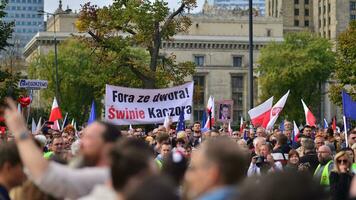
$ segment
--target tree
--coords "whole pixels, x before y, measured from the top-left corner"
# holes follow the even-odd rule
[[[97,113],[101,113],[101,101],[105,93],[105,84],[118,85],[129,87],[140,87],[142,83],[128,67],[138,67],[149,63],[149,55],[144,49],[136,48],[127,48],[127,52],[119,55],[113,52],[104,52],[99,48],[88,48],[87,43],[81,41],[76,38],[72,38],[65,41],[59,45],[58,54],[59,76],[59,86],[62,96],[61,108],[64,112],[68,112],[70,117],[74,117],[79,123],[85,122],[89,114],[89,108],[93,99],[96,103]],[[28,69],[30,78],[48,80],[48,89],[44,90],[41,102],[43,102],[45,107],[49,110],[55,93],[55,68],[53,67],[54,57],[54,52],[52,51],[45,55],[38,56],[30,63],[29,70]]]
[[[2,49],[3,51],[5,47],[9,46],[8,40],[11,36],[13,31],[14,22],[8,23],[2,20],[0,20],[0,52]],[[7,4],[5,0],[0,0],[0,19],[4,17],[5,17],[6,13],[4,10]]]
[[[5,65],[3,67],[4,63],[1,63],[0,66],[0,102],[3,102],[4,97],[7,96],[11,96],[15,98],[17,98],[22,91],[22,90],[18,89],[17,85],[20,78],[20,74],[19,73],[15,73],[9,72]],[[11,37],[13,30],[14,22],[8,23],[2,20],[0,20],[0,52],[10,45],[7,40]],[[6,1],[1,0],[0,5],[0,19],[4,17],[5,17],[6,13],[4,10],[6,6]]]
[[[193,62],[175,63],[175,55],[160,55],[159,51],[163,40],[171,40],[173,36],[180,32],[187,31],[192,21],[183,13],[196,6],[196,0],[182,0],[178,9],[170,13],[167,2],[160,0],[151,1],[147,0],[114,0],[113,4],[108,7],[99,8],[88,3],[83,6],[80,15],[77,26],[80,31],[87,32],[92,36],[92,40],[85,40],[91,45],[116,54],[129,62],[128,56],[133,51],[129,50],[134,46],[146,49],[149,54],[149,62],[138,66],[133,66],[121,59],[123,66],[128,66],[129,70],[142,82],[140,87],[149,88],[157,88],[165,86],[171,82],[177,84],[183,82],[185,77],[194,73],[194,66]]]
[[[289,90],[291,91],[290,95],[283,111],[285,116],[291,120],[294,120],[305,123],[305,119],[301,102],[301,97],[316,115],[320,105],[321,95],[321,91],[320,87],[329,77],[333,70],[335,57],[332,49],[332,45],[328,40],[307,32],[301,33],[291,33],[286,35],[282,43],[273,42],[269,44],[261,50],[259,61],[260,66],[257,71],[260,73],[259,80],[262,95],[261,96],[262,100],[274,96],[276,100],[285,94]]]
[[[344,90],[353,96],[353,99],[356,99],[356,21],[351,21],[350,25],[346,31],[340,34],[337,40],[336,63],[336,67],[335,72],[333,75],[333,79],[337,82],[331,86],[330,91],[330,97],[333,103],[340,105],[342,104],[341,91]]]

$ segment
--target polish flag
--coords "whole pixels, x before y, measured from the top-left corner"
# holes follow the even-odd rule
[[[316,119],[315,117],[306,105],[302,99],[301,98],[302,105],[303,103],[304,113],[305,111],[306,124],[310,126],[315,126],[316,128]]]
[[[255,126],[253,127],[258,127],[262,125],[263,122],[265,117],[269,117],[269,112],[271,109],[273,102],[273,97],[271,97],[271,98],[267,100],[261,104],[254,108],[248,111],[249,117],[250,115],[251,123]]]
[[[242,134],[243,130],[245,127],[243,118],[241,115],[240,126],[240,134]]]
[[[228,130],[229,136],[232,136],[233,131],[231,127],[231,121],[229,121],[228,126]]]
[[[333,117],[332,122],[332,129],[334,132],[335,134],[336,132],[336,117]]]
[[[59,107],[57,102],[56,98],[54,98],[51,111],[49,119],[50,122],[54,122],[54,124],[51,128],[55,130],[59,130],[59,124],[58,120],[63,118]]]
[[[205,128],[210,129],[213,125],[214,127],[215,117],[215,112],[214,99],[211,95],[208,100],[207,107],[207,111],[208,115],[207,116],[207,120],[204,127]],[[211,123],[210,121],[211,118]]]
[[[262,125],[265,128],[269,130],[273,129],[273,127],[275,123],[279,116],[279,114],[283,109],[284,107],[290,92],[288,89],[288,92],[274,105],[270,111],[269,116],[269,121],[268,118],[265,118]]]
[[[299,129],[294,120],[293,122],[294,126],[293,131],[293,136],[292,140],[295,142],[297,142],[298,137],[297,139],[297,137],[300,133]]]

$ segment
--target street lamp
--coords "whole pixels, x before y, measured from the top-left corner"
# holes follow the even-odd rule
[[[70,10],[66,10],[65,12],[60,12],[50,13],[43,10],[38,10],[38,15],[43,15],[47,14],[48,15],[52,15],[53,17],[53,24],[54,30],[53,28],[54,36],[54,44],[55,62],[55,95],[57,99],[58,103],[59,105],[60,103],[60,94],[59,90],[58,73],[58,60],[57,45],[56,28],[56,16],[60,14],[68,14]]]
[[[249,0],[249,68],[248,72],[249,76],[249,99],[250,109],[252,109],[253,108],[254,100],[253,80],[253,10],[252,12],[253,4],[253,0]]]

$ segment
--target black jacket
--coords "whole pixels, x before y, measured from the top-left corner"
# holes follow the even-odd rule
[[[333,200],[344,200],[348,199],[348,196],[351,183],[353,176],[353,174],[351,173],[343,173],[331,172],[329,179],[330,183],[330,192],[332,199]]]
[[[309,172],[313,175],[316,169],[319,164],[318,157],[316,153],[314,152],[309,152],[304,155],[304,156],[300,158],[300,164],[305,164],[309,163],[310,167],[309,168]]]

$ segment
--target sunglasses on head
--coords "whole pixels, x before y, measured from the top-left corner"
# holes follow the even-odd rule
[[[345,159],[341,160],[337,160],[338,165],[339,164],[343,163],[347,164],[348,162],[348,160],[343,160]]]

